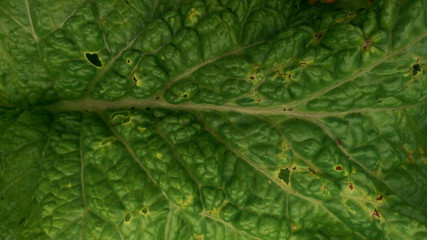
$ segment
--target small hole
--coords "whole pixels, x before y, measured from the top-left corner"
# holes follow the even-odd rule
[[[146,107],[146,111],[150,111],[150,107]]]
[[[413,65],[412,72],[412,74],[413,76],[417,75],[420,71],[421,73],[421,68],[420,64],[417,64]]]
[[[129,213],[128,212],[125,216],[125,220],[124,218],[125,222],[129,222],[131,219],[131,214]]]
[[[289,182],[290,172],[288,168],[284,168],[286,169],[281,169],[279,174],[278,177],[287,184],[289,184]]]
[[[313,37],[317,39],[321,39],[323,35],[320,33],[316,34],[315,33]]]
[[[92,53],[94,54],[88,53],[85,54],[85,55],[88,61],[93,64],[93,65],[97,67],[101,67],[102,65],[102,64],[97,53]]]
[[[188,96],[188,94],[183,94],[182,96],[183,98],[187,98]]]
[[[130,59],[126,59],[126,62],[129,64],[131,64],[131,60]]]
[[[146,215],[148,213],[148,209],[149,208],[145,207],[141,209],[140,212],[141,214]]]
[[[137,80],[135,76],[132,77],[134,78],[132,78],[135,84],[137,83]]]

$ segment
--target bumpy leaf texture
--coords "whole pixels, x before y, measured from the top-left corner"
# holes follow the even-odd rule
[[[427,104],[427,0],[316,1],[288,0],[116,0],[94,1],[72,0],[0,0],[0,239],[230,239],[427,239]]]

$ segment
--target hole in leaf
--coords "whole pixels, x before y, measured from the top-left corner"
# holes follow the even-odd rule
[[[88,53],[85,54],[85,55],[88,61],[94,65],[94,66],[98,67],[102,67],[102,64],[97,53],[92,53],[94,54]]]
[[[321,34],[323,33],[317,33],[312,36],[316,39],[321,39],[323,35]]]
[[[182,95],[183,98],[187,98],[188,96],[188,94],[186,93]]]
[[[413,64],[412,71],[412,75],[414,76],[418,74],[419,71],[420,73],[421,69],[421,65],[419,64],[415,64],[414,66]]]
[[[150,111],[150,107],[146,107],[146,111]]]
[[[131,64],[131,60],[129,59],[130,58],[126,59],[126,62],[129,64]]]
[[[128,212],[125,216],[125,220],[124,218],[125,222],[129,222],[131,219],[131,214],[129,213]]]
[[[281,169],[279,174],[278,177],[287,184],[289,184],[289,182],[290,172],[288,168],[284,168],[286,169]]]
[[[142,214],[146,215],[148,213],[148,209],[149,208],[145,207],[141,209],[140,212]]]

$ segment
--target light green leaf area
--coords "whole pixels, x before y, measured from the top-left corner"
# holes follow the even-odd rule
[[[338,1],[334,4],[315,3],[301,0],[173,0],[110,0],[106,1],[0,0],[0,239],[139,239],[260,240],[311,239],[427,239],[427,0]]]

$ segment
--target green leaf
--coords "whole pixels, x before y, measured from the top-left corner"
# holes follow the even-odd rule
[[[338,1],[330,4],[315,1],[289,0],[196,1],[190,0],[119,0],[103,1],[1,0],[0,9],[0,239],[260,239],[425,239],[427,235],[427,154],[427,0]]]

